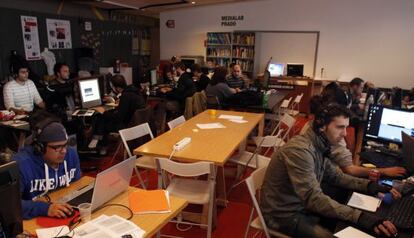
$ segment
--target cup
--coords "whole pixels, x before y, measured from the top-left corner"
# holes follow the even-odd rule
[[[216,109],[210,109],[209,112],[211,118],[215,118],[216,117],[217,111]]]
[[[400,180],[393,180],[392,182],[394,183],[392,184],[394,189],[401,193],[403,190],[404,186],[404,182]]]
[[[83,203],[79,205],[78,206],[79,211],[80,215],[80,219],[84,222],[86,222],[90,221],[91,217],[91,207],[92,209],[91,203]]]

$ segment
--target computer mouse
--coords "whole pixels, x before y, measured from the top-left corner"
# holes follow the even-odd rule
[[[69,212],[65,212],[64,210],[64,212],[66,216],[66,218],[70,218],[74,216],[75,214],[75,210],[73,209]]]

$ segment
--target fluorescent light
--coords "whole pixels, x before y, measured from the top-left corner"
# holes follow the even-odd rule
[[[133,6],[129,5],[116,2],[112,1],[104,0],[102,2],[110,4],[117,6],[128,8],[139,10],[141,9],[138,7]]]

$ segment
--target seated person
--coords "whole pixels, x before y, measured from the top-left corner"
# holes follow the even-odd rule
[[[369,194],[374,196],[379,192],[386,192],[390,191],[394,198],[398,198],[402,195],[394,189],[390,189],[368,180],[354,177],[344,174],[333,165],[330,160],[330,147],[338,144],[346,136],[346,128],[349,124],[350,110],[337,104],[331,104],[318,111],[312,125],[304,135],[297,135],[290,140],[273,155],[265,175],[261,196],[261,207],[265,221],[270,229],[274,229],[294,237],[320,238],[333,237],[333,234],[318,223],[320,217],[342,220],[353,223],[362,228],[382,235],[397,235],[397,230],[393,223],[371,213],[361,211],[339,203],[324,194],[320,186],[323,179],[336,186]]]
[[[111,79],[111,87],[115,94],[120,94],[118,106],[115,110],[105,111],[100,111],[103,115],[97,118],[94,135],[96,140],[100,140],[103,139],[103,144],[105,147],[107,141],[106,140],[107,135],[111,132],[117,132],[118,130],[126,128],[129,124],[136,110],[144,108],[146,106],[146,102],[138,89],[133,85],[127,85],[125,78],[121,75],[114,75]]]
[[[350,81],[347,93],[348,98],[349,106],[348,106],[352,112],[359,116],[363,115],[363,108],[360,107],[360,101],[364,87],[364,82],[365,81],[360,78],[355,78]]]
[[[48,203],[50,202],[39,201],[39,198],[59,188],[70,186],[70,183],[80,179],[81,174],[78,155],[74,148],[68,147],[68,137],[65,129],[62,124],[53,121],[49,119],[44,119],[35,125],[36,131],[32,135],[32,141],[31,145],[27,145],[15,155],[13,159],[17,162],[19,166],[21,182],[20,187],[22,194],[22,207],[24,219],[30,219],[39,216],[46,216],[63,218],[72,212],[72,207],[68,204],[56,202]]]
[[[201,67],[199,66],[201,65],[196,64],[192,65],[192,70],[191,70],[195,78],[197,79],[196,84],[197,92],[201,92],[201,91],[205,90],[210,81],[210,79],[207,75],[203,73]]]
[[[53,71],[54,69],[54,75],[56,77],[47,84],[51,85],[64,84],[68,81],[70,76],[70,72],[68,64],[64,63],[56,63],[54,66]]]
[[[242,73],[241,66],[237,64],[234,64],[232,67],[232,71],[230,75],[227,76],[226,81],[227,79],[227,84],[232,88],[241,90],[246,88],[247,87],[245,79]]]
[[[41,108],[45,108],[45,105],[34,83],[28,77],[29,71],[27,63],[20,63],[13,66],[15,76],[15,80],[6,83],[3,89],[4,103],[7,110],[13,111],[17,114],[27,114],[33,111],[35,105]]]
[[[179,112],[183,110],[185,106],[185,101],[187,97],[191,97],[196,91],[195,86],[193,82],[192,77],[190,73],[186,72],[186,66],[181,62],[177,62],[175,65],[177,75],[179,78],[177,82],[177,86],[175,88],[165,87],[160,89],[161,92],[165,94],[168,100],[165,106],[168,111]]]
[[[228,86],[226,79],[227,69],[224,67],[219,67],[215,68],[214,73],[210,82],[207,86],[206,91],[206,95],[209,96],[216,96],[218,99],[220,103],[221,103],[225,102],[227,98],[228,98],[232,95],[240,91],[239,89],[235,89]]]

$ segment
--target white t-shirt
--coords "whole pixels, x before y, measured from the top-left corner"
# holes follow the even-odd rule
[[[15,80],[9,82],[5,85],[3,90],[4,102],[6,109],[10,109],[11,107],[19,109],[23,109],[27,111],[33,111],[34,105],[43,102],[43,101],[35,85],[32,80],[27,80],[23,85],[16,82]]]

